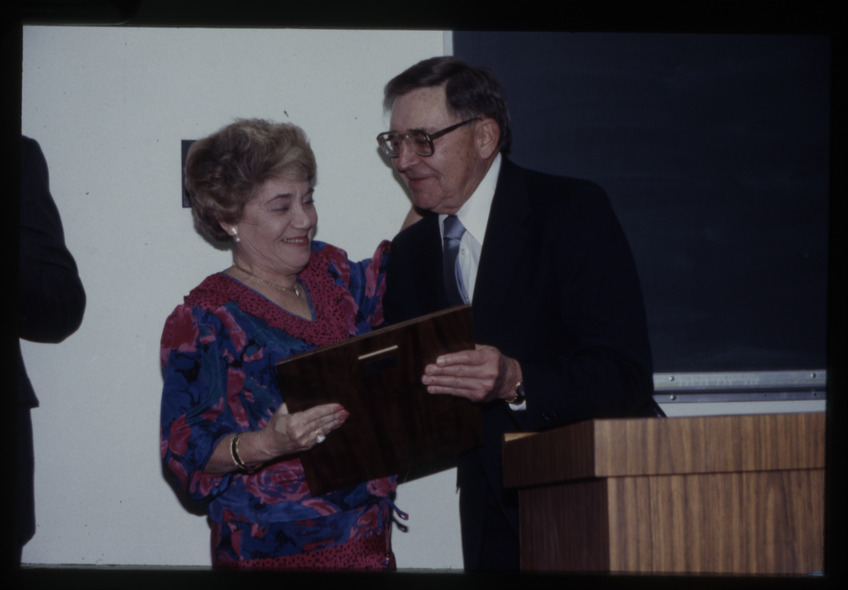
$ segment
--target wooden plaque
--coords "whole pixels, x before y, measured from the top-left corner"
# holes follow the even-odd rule
[[[471,308],[466,305],[431,314],[285,359],[277,365],[281,391],[291,413],[323,403],[338,402],[351,413],[344,425],[329,434],[324,442],[300,454],[311,493],[317,495],[379,477],[398,475],[399,481],[406,481],[452,466],[459,455],[482,444],[482,419],[479,407],[467,400],[453,396],[428,394],[421,382],[424,367],[440,354],[474,348]]]

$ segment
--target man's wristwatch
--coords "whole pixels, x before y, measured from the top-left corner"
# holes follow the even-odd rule
[[[514,392],[514,396],[511,398],[503,400],[507,403],[511,405],[516,405],[524,403],[526,399],[525,392],[522,380],[519,380],[515,386]]]

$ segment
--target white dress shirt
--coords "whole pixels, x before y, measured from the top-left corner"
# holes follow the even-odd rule
[[[501,155],[498,154],[489,170],[474,192],[456,214],[466,230],[461,239],[458,259],[464,292],[463,296],[467,304],[472,302],[478,266],[489,215],[501,164]],[[447,216],[443,214],[439,216],[441,235],[444,236],[444,220]]]

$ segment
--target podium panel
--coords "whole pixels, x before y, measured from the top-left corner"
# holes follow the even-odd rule
[[[526,571],[674,573],[808,574],[824,570],[824,413],[653,419],[594,420],[504,442],[505,485],[519,489],[521,536],[521,568]]]

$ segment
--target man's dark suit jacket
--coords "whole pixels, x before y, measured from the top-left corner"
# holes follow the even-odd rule
[[[78,275],[75,260],[65,245],[63,229],[59,213],[49,189],[48,167],[39,144],[31,138],[21,137],[21,166],[19,289],[19,337],[30,341],[48,343],[60,342],[77,330],[82,321],[86,302],[85,291]],[[18,402],[16,487],[16,525],[18,549],[34,534],[35,527],[32,483],[33,473],[33,446],[29,410],[39,404],[26,370],[18,343]]]
[[[489,403],[484,409],[485,446],[462,459],[457,470],[461,494],[483,495],[485,483],[479,475],[481,465],[486,479],[501,497],[507,516],[517,529],[517,514],[512,500],[503,496],[501,468],[501,443],[504,432],[536,431],[596,417],[656,415],[652,397],[652,363],[641,290],[630,248],[604,191],[589,181],[552,176],[523,169],[503,158],[481,254],[472,305],[476,343],[492,345],[521,364],[527,399],[525,411],[513,411],[503,402]],[[438,215],[430,214],[395,237],[388,265],[384,310],[388,322],[393,323],[442,309],[448,305],[442,277],[442,254]],[[476,529],[482,514],[461,513],[464,537]]]

